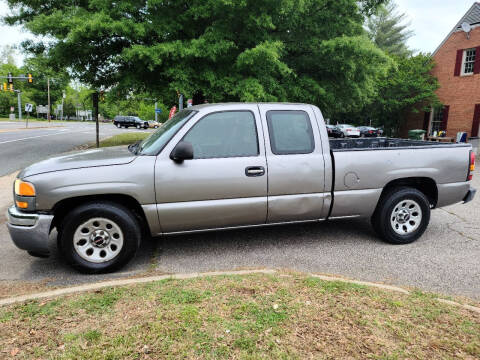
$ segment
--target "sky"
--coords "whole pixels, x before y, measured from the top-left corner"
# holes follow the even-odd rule
[[[409,47],[415,50],[423,52],[433,52],[436,48],[439,45],[474,2],[473,0],[394,0],[397,4],[400,12],[405,13],[411,28],[414,32],[414,36],[408,40]],[[0,24],[0,47],[7,45],[19,45],[23,40],[33,37],[19,27],[10,27]],[[8,14],[9,10],[5,0],[0,0],[0,17]],[[20,66],[23,62],[23,58],[19,53],[18,60]]]
[[[471,0],[394,0],[398,6],[398,11],[405,14],[411,25],[411,29],[415,32],[413,37],[409,39],[408,44],[410,48],[423,52],[432,52],[436,49],[462,17],[468,11],[475,1]]]

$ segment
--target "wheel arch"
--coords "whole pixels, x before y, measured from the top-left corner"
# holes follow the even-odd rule
[[[438,188],[436,182],[432,178],[424,177],[410,177],[406,178],[402,178],[393,180],[386,184],[383,189],[380,198],[379,203],[384,196],[393,189],[397,187],[409,187],[414,188],[423,193],[427,198],[432,208],[436,208],[435,207],[438,201]]]
[[[142,229],[146,229],[148,226],[148,222],[144,210],[138,201],[130,195],[120,194],[103,194],[101,195],[91,195],[72,197],[61,200],[54,205],[52,211],[54,217],[51,225],[51,229],[59,227],[63,220],[70,210],[83,204],[91,202],[110,202],[125,206],[127,209],[131,210],[140,223]]]

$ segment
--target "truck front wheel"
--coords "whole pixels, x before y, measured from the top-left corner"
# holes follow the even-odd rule
[[[383,238],[386,242],[393,244],[405,244],[412,243],[423,235],[429,223],[430,217],[430,204],[426,196],[417,189],[408,187],[399,187],[390,190],[382,196],[372,218],[372,225],[378,235]]]
[[[102,273],[114,271],[122,267],[133,258],[139,246],[141,239],[141,233],[139,223],[133,214],[126,207],[110,202],[92,202],[80,206],[72,210],[65,218],[60,228],[59,235],[59,245],[61,253],[69,264],[78,270],[85,273]]]

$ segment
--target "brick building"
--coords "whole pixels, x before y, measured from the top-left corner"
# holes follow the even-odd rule
[[[407,120],[406,129],[423,129],[427,131],[428,135],[432,135],[435,131],[445,130],[448,136],[455,137],[458,132],[467,132],[469,136],[478,136],[480,121],[480,2],[475,2],[435,51],[432,55],[436,65],[432,74],[437,77],[440,85],[437,94],[443,106],[428,112],[421,112],[413,115]]]

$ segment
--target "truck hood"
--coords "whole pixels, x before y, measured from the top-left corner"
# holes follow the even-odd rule
[[[51,172],[90,167],[94,167],[126,164],[132,162],[137,156],[129,151],[127,146],[120,146],[118,147],[111,147],[70,153],[60,156],[53,157],[46,160],[41,161],[30,166],[21,171],[18,177],[23,178],[34,175]]]

